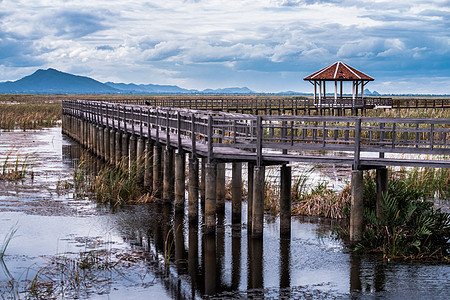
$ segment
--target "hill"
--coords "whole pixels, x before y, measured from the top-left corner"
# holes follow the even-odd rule
[[[110,82],[103,83],[88,77],[75,75],[59,71],[52,68],[46,70],[40,69],[30,75],[16,81],[0,82],[0,94],[250,94],[255,93],[246,87],[239,88],[209,89],[202,91],[181,88],[175,85],[135,84],[116,83]]]
[[[50,68],[46,70],[40,69],[30,75],[16,81],[0,83],[0,93],[15,93],[22,94],[26,93],[33,94],[33,93],[40,94],[79,94],[83,93],[90,94],[105,94],[118,93],[121,91],[88,77],[73,75]]]

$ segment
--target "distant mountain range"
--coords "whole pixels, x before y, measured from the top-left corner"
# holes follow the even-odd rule
[[[220,89],[208,89],[201,91],[181,88],[173,85],[138,84],[131,84],[107,82],[103,83],[88,77],[75,75],[59,71],[55,69],[50,68],[46,70],[39,69],[34,73],[16,81],[0,82],[0,94],[200,94],[253,94],[254,92],[246,87],[235,87]]]
[[[131,84],[109,82],[103,83],[88,77],[75,75],[59,71],[55,69],[50,68],[46,70],[40,69],[35,72],[16,81],[0,82],[0,94],[260,94],[245,87],[234,87],[218,89],[208,89],[202,90],[186,89],[173,85],[138,84],[130,83]],[[364,96],[449,96],[447,95],[401,94],[385,94],[381,95],[377,92],[364,89]],[[312,95],[312,93],[305,93],[289,91],[275,93],[269,93],[275,95]],[[335,93],[326,93],[331,97]]]

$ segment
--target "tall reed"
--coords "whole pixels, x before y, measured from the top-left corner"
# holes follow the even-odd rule
[[[15,155],[11,149],[6,155],[3,161],[0,161],[1,171],[0,176],[0,180],[5,180],[16,181],[23,180],[28,172],[32,167],[32,163],[30,162],[31,154],[23,155],[18,151],[16,151],[15,156],[16,156],[14,160],[11,160],[11,156]]]

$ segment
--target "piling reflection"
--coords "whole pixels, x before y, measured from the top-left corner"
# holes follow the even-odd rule
[[[350,291],[351,295],[360,293],[362,289],[361,279],[361,260],[360,256],[355,254],[351,254],[350,257]]]
[[[216,292],[217,270],[217,266],[216,261],[217,257],[216,246],[216,239],[214,235],[203,235],[204,271],[204,293],[207,295],[214,295]]]
[[[290,238],[281,238],[280,241],[280,271],[279,269],[280,277],[280,289],[283,293],[287,293],[288,294],[291,283],[290,266],[290,246],[291,242]]]

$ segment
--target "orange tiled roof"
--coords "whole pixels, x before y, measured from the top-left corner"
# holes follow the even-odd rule
[[[336,80],[340,81],[353,80],[362,80],[373,81],[373,78],[350,66],[342,62],[337,62],[320,70],[304,78],[304,80],[328,80],[332,81]]]

